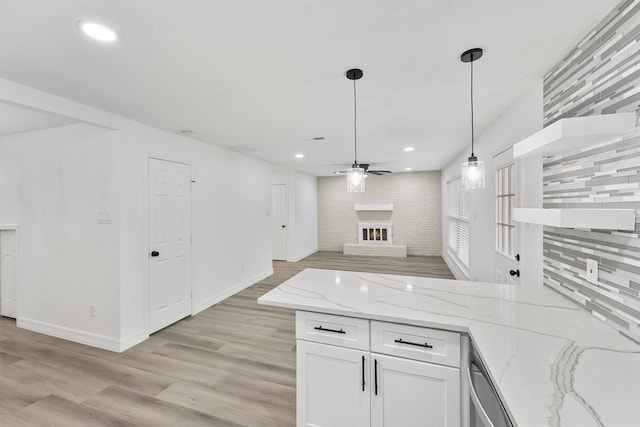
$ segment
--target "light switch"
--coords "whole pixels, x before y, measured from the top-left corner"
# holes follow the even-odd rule
[[[100,224],[111,224],[112,222],[112,216],[111,212],[98,212],[97,215],[97,223]]]
[[[597,260],[589,259],[587,259],[586,264],[586,269],[587,281],[596,284],[598,283],[598,264]]]

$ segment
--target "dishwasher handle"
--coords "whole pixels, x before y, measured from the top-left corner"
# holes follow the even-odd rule
[[[471,373],[473,364],[471,364],[470,368],[466,370],[466,379],[468,383],[470,397],[474,407],[476,408],[476,413],[478,417],[482,423],[483,427],[495,427],[481,403],[476,392],[474,384],[471,377]]]

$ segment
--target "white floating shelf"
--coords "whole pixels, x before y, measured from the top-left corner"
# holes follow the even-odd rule
[[[545,225],[564,228],[606,229],[615,230],[635,230],[635,211],[632,209],[553,209],[531,208],[514,208],[514,221],[520,222]]]
[[[569,118],[562,119],[513,145],[513,154],[515,158],[541,155],[546,156],[554,156],[588,148],[608,142],[634,132],[636,119],[635,113],[621,113]]]
[[[354,207],[354,211],[393,211],[393,204],[355,204]]]

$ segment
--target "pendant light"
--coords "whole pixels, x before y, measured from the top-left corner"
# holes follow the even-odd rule
[[[351,69],[346,72],[346,76],[348,79],[353,81],[354,105],[354,162],[351,167],[347,171],[347,192],[365,192],[365,169],[357,163],[357,113],[356,80],[362,78],[364,72],[360,69]]]
[[[474,153],[474,126],[473,93],[473,62],[481,58],[483,54],[483,50],[480,48],[474,48],[461,53],[461,62],[470,63],[471,71],[470,100],[471,98],[471,155],[468,159],[468,161],[462,164],[462,169],[461,169],[463,185],[469,189],[482,189],[485,185],[485,177],[484,162],[478,160]]]

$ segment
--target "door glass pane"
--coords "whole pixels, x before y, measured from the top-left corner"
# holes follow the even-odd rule
[[[514,240],[515,236],[514,227],[510,227],[510,241],[509,250],[508,254],[513,256],[515,247],[514,248],[515,243]]]
[[[512,255],[514,246],[514,226],[512,213],[515,206],[515,201],[513,177],[513,163],[496,170],[496,177],[497,181],[496,188],[496,250],[504,253],[508,255]]]

